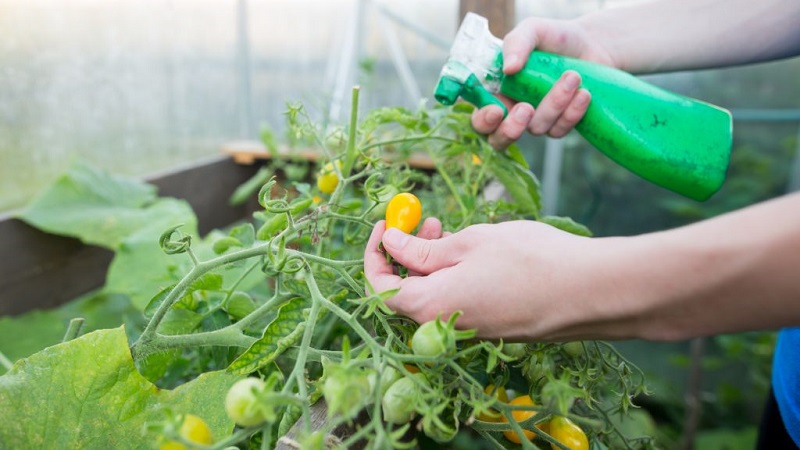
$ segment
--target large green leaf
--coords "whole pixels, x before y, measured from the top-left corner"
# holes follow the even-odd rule
[[[146,228],[162,230],[181,223],[196,224],[196,217],[184,201],[156,197],[156,188],[139,180],[108,174],[83,162],[77,162],[18,214],[20,219],[47,232],[75,237],[87,243],[115,249],[129,236]]]
[[[33,354],[49,346],[61,343],[70,320],[77,317],[86,319],[82,328],[82,334],[99,329],[116,327],[122,324],[124,315],[139,313],[132,306],[128,297],[120,295],[108,295],[96,292],[70,302],[56,309],[44,311],[35,310],[19,316],[0,318],[0,350],[9,360],[14,361]],[[6,370],[0,365],[0,375]]]
[[[173,390],[160,390],[141,376],[134,367],[124,330],[120,328],[96,331],[66,343],[55,345],[16,363],[12,369],[0,378],[0,442],[2,448],[15,449],[31,448],[42,449],[137,449],[155,447],[157,436],[145,435],[145,425],[164,421],[166,408],[177,414],[191,413],[205,419],[217,439],[230,435],[233,427],[222,406],[225,394],[237,377],[225,372],[209,372]]]
[[[270,323],[259,340],[255,342],[229,366],[228,371],[239,374],[248,374],[257,370],[272,362],[290,346],[297,342],[302,336],[305,329],[306,318],[304,311],[310,307],[310,301],[299,296],[286,303],[280,308],[276,318]]]

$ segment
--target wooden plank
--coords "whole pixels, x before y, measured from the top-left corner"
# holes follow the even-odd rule
[[[472,12],[480,15],[486,17],[489,23],[489,30],[497,37],[502,38],[515,26],[515,0],[460,0],[459,15],[459,24],[467,12]]]
[[[264,145],[258,141],[240,140],[242,141],[233,141],[226,143],[222,146],[222,152],[230,157],[239,164],[248,165],[260,160],[268,160],[273,158],[273,154],[269,153]],[[287,147],[279,147],[277,155],[284,158],[293,157],[314,162],[323,156],[321,151],[317,149],[290,149]],[[417,153],[410,155],[407,161],[410,166],[418,169],[427,170],[431,170],[435,169],[435,165],[432,159],[426,154]]]
[[[76,239],[48,234],[32,227],[10,216],[0,216],[0,274],[0,315],[16,315],[35,309],[55,307],[102,286],[105,282],[105,275],[113,254],[110,250],[85,245]],[[258,166],[243,166],[235,163],[227,157],[219,157],[183,169],[156,175],[146,180],[159,187],[159,195],[186,199],[198,216],[200,232],[204,234],[212,229],[223,227],[249,216],[256,206],[255,201],[245,205],[233,207],[228,204],[228,198],[239,185],[251,177],[258,170]]]

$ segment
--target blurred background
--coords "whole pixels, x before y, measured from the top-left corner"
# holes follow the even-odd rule
[[[117,174],[147,176],[188,166],[220,155],[220,148],[231,141],[257,141],[263,129],[281,137],[287,103],[303,102],[317,120],[340,124],[348,116],[350,86],[362,85],[361,108],[431,104],[432,91],[458,24],[461,2],[454,0],[423,1],[313,0],[0,0],[0,213],[14,213],[78,157]],[[629,235],[678,226],[728,211],[800,188],[800,59],[737,68],[647,76],[649,82],[732,110],[735,122],[733,158],[728,181],[717,195],[701,205],[649,184],[615,165],[574,133],[558,141],[527,136],[519,143],[543,184],[547,213],[571,216],[600,235]],[[621,343],[619,347],[650,372],[655,395],[643,401],[669,446],[681,445],[685,427],[698,426],[697,448],[751,448],[763,397],[767,391],[773,334],[753,333],[679,344]],[[566,19],[598,9],[619,7],[642,0],[517,0],[513,5],[515,22],[531,15]]]

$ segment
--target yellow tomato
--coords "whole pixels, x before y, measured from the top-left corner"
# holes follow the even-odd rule
[[[326,194],[330,194],[334,192],[339,182],[339,178],[332,163],[327,163],[321,171],[317,179],[317,185],[320,190],[321,191]],[[336,160],[336,167],[341,169],[341,163]]]
[[[538,412],[530,410],[516,410],[512,412],[512,416],[516,422],[522,422],[534,416]],[[509,405],[518,406],[534,406],[535,404],[529,395],[526,395],[518,397],[509,402]],[[504,436],[510,441],[521,445],[521,440],[517,433],[513,430],[508,430],[503,432]],[[523,430],[523,434],[529,439],[533,439],[536,434],[533,431]],[[537,424],[536,427],[541,430],[546,431],[546,424]],[[507,419],[502,415],[502,421],[506,423]]]
[[[421,219],[422,207],[421,203],[417,197],[410,193],[401,193],[394,196],[387,205],[386,214],[386,228],[397,228],[408,234],[415,229]]]
[[[502,387],[495,388],[494,384],[488,384],[484,390],[485,394],[494,396],[499,402],[508,403],[509,398],[506,389]],[[478,419],[483,421],[492,422],[499,422],[503,421],[504,416],[499,412],[493,409],[479,413]]]
[[[572,450],[588,450],[589,446],[588,439],[586,435],[580,427],[566,417],[556,416],[549,423],[549,434],[564,445]],[[556,445],[551,444],[552,450],[561,450]]]
[[[179,433],[182,438],[190,442],[207,445],[213,444],[213,437],[210,429],[206,423],[199,417],[191,414],[186,414],[180,428]],[[161,446],[159,450],[187,450],[186,446],[179,442],[173,441],[168,441]]]

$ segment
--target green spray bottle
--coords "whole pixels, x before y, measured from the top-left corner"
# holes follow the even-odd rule
[[[732,118],[728,111],[710,104],[673,93],[657,87],[621,70],[590,62],[534,50],[521,72],[506,76],[502,71],[502,41],[491,34],[486,18],[469,12],[460,26],[435,90],[435,99],[443,104],[452,105],[459,97],[480,107],[492,104],[500,106],[507,115],[507,109],[494,94],[499,93],[513,99],[537,105],[566,70],[574,70],[582,76],[582,86],[592,94],[592,100],[583,118],[576,126],[576,130],[591,144],[617,163],[653,183],[698,201],[706,200],[719,189],[724,182],[730,158],[732,134]]]

